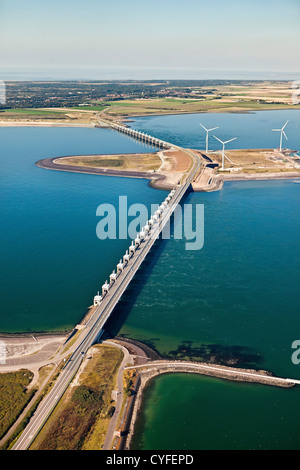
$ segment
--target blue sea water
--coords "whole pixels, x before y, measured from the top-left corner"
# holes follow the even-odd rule
[[[218,361],[237,360],[239,365],[270,370],[279,375],[300,378],[300,368],[291,362],[291,343],[300,338],[299,307],[300,260],[299,255],[299,196],[300,186],[291,180],[226,183],[221,191],[212,193],[189,193],[183,203],[204,204],[205,214],[204,247],[199,251],[187,251],[183,240],[170,239],[157,242],[120,302],[107,326],[108,333],[120,334],[148,342],[161,353],[175,357],[214,358]],[[0,236],[1,288],[0,332],[31,332],[70,329],[79,321],[92,301],[94,295],[108,276],[129,244],[129,240],[99,240],[96,236],[96,209],[103,201],[118,207],[118,195],[128,195],[128,203],[141,202],[148,205],[161,202],[166,192],[150,189],[146,180],[108,177],[45,170],[37,167],[34,162],[42,158],[67,155],[150,151],[148,147],[108,129],[29,128],[0,128],[1,232]],[[238,136],[231,148],[275,148],[279,136],[271,131],[289,121],[287,128],[288,145],[295,150],[300,149],[300,111],[265,111],[253,114],[212,114],[137,118],[131,126],[188,148],[203,148],[205,136],[198,123],[211,127],[219,126],[217,136],[223,139]],[[188,424],[178,417],[180,428],[187,436],[185,448],[198,445],[189,437],[197,430],[200,442],[209,448],[258,447],[262,435],[267,436],[262,447],[290,448],[300,446],[294,412],[299,401],[297,388],[287,395],[275,391],[270,399],[264,390],[256,395],[262,408],[271,399],[274,407],[279,407],[292,437],[287,443],[283,432],[276,435],[276,445],[270,425],[265,428],[253,412],[256,404],[251,400],[243,422],[237,419],[233,440],[224,437],[224,427],[227,423],[225,409],[237,416],[236,391],[240,385],[225,386],[224,420],[215,418],[209,441],[205,441],[205,428],[197,427],[198,413],[188,398],[186,384],[176,389],[174,401],[184,392],[186,409],[189,417]],[[159,438],[150,441],[145,430],[157,429],[157,422],[172,423],[173,410],[164,400],[158,405],[155,384],[149,390],[138,427],[142,434],[134,439],[137,448],[159,447]],[[258,428],[258,434],[241,443],[241,429],[248,423]],[[171,444],[180,449],[184,442],[178,431],[164,445]],[[207,410],[214,410],[214,394],[205,394]],[[218,381],[211,381],[208,389],[223,391]],[[196,377],[192,390],[202,389],[202,378]],[[182,383],[174,375],[173,382],[161,386],[166,389]],[[218,148],[218,142],[210,139],[210,148]],[[244,408],[248,391],[242,400],[239,406]]]
[[[147,186],[147,180],[95,176],[41,169],[35,165],[36,161],[43,158],[65,155],[154,151],[152,148],[127,139],[112,130],[63,128],[4,128],[0,128],[1,156],[1,233],[0,238],[1,274],[1,299],[0,332],[33,332],[70,329],[82,318],[93,299],[129,244],[129,240],[99,240],[96,235],[96,226],[99,220],[96,216],[96,208],[103,203],[113,204],[118,211],[119,195],[128,196],[128,205],[138,202],[144,203],[148,208],[153,203],[159,203],[164,192],[156,191]]]

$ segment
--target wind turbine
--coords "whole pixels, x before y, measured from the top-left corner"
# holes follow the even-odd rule
[[[220,139],[215,136],[214,136],[217,140],[223,144],[222,157],[222,165],[221,169],[224,170],[225,156],[231,163],[231,161],[225,154],[225,145],[228,143],[233,141],[237,139],[237,137],[224,142],[220,140]]]
[[[217,127],[210,129],[206,129],[200,122],[200,124],[202,127],[206,132],[206,154],[208,151],[208,136],[209,132],[213,130],[218,129],[218,127]]]
[[[283,134],[285,137],[287,141],[288,139],[286,135],[284,130],[289,121],[287,121],[283,127],[281,128],[283,129],[272,129],[272,131],[277,131],[281,133],[280,136],[280,151],[282,150],[282,146]]]

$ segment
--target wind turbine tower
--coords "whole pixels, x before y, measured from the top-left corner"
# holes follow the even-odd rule
[[[284,130],[289,121],[287,121],[283,127],[281,128],[283,129],[272,129],[272,131],[276,131],[280,132],[280,151],[282,151],[282,147],[283,135],[284,135],[287,141],[288,139]]]
[[[225,145],[228,143],[233,141],[237,139],[237,137],[224,142],[220,140],[220,139],[215,136],[214,136],[218,141],[222,143],[223,147],[222,154],[222,165],[221,169],[224,170],[225,156],[231,163],[231,161],[225,154]]]
[[[200,122],[200,124],[202,127],[206,132],[206,154],[208,151],[208,136],[209,132],[213,130],[218,129],[218,127],[217,127],[210,129],[206,129]]]

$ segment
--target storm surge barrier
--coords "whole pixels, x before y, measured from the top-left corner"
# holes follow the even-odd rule
[[[190,187],[192,181],[201,166],[198,156],[191,151],[176,146],[164,141],[115,123],[105,122],[105,124],[115,130],[152,144],[162,148],[174,148],[179,149],[187,153],[192,161],[190,168],[183,176],[178,184],[170,191],[165,199],[136,236],[102,287],[101,292],[94,296],[94,312],[80,332],[77,339],[72,346],[73,353],[66,362],[53,387],[41,402],[24,431],[13,447],[13,450],[27,450],[59,401],[78,370],[88,350],[103,334],[105,325],[128,286],[165,226],[179,203]]]

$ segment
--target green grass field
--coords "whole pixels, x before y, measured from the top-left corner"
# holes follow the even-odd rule
[[[9,109],[0,111],[0,120],[9,122],[27,120],[41,122],[44,118],[45,122],[51,119],[57,123],[59,119],[64,123],[68,121],[80,124],[98,124],[98,113],[113,119],[125,117],[177,114],[193,113],[232,112],[247,112],[263,110],[300,109],[300,104],[292,105],[292,98],[293,90],[290,83],[282,82],[274,82],[262,81],[264,82],[235,85],[223,85],[200,87],[191,87],[183,93],[194,90],[205,94],[189,94],[186,98],[171,96],[172,88],[169,97],[156,97],[147,99],[137,98],[120,99],[116,101],[104,101],[93,99],[81,106],[58,108],[45,108]]]
[[[109,106],[106,112],[107,115],[118,116],[116,115],[129,117],[132,116],[158,114],[167,114],[207,112],[244,112],[256,110],[291,109],[300,109],[300,105],[294,106],[283,104],[261,103],[256,100],[245,99],[233,101],[227,100],[225,96],[224,99],[216,99],[212,98],[203,100],[188,100],[166,99],[132,100],[115,101],[107,102]]]
[[[42,116],[48,115],[52,115],[56,116],[57,115],[61,115],[65,114],[65,111],[61,110],[55,110],[26,108],[15,108],[13,109],[7,109],[0,112],[0,117],[3,113],[4,115],[11,114],[16,114],[37,115],[44,115]]]
[[[39,108],[16,108],[10,109],[0,110],[0,120],[11,123],[17,122],[28,121],[35,121],[39,122],[45,121],[45,123],[50,120],[57,122],[79,122],[87,123],[91,120],[95,119],[94,116],[94,112],[83,112],[79,113],[78,109],[72,108],[51,109]]]

